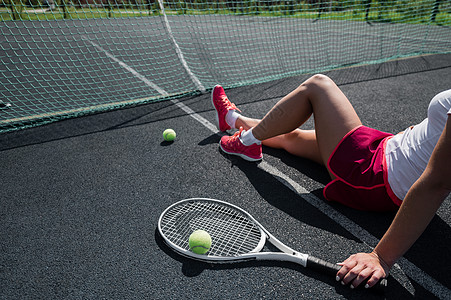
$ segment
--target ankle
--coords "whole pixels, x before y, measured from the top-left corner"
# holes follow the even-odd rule
[[[238,113],[234,110],[229,110],[226,115],[225,118],[226,123],[230,126],[230,127],[235,128],[237,119],[239,118],[240,114]]]
[[[246,146],[251,146],[249,145],[255,144],[260,145],[261,143],[261,141],[255,138],[255,137],[252,132],[252,128],[247,131],[243,131],[240,137],[240,141]]]

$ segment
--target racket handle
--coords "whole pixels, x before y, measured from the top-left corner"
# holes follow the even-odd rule
[[[341,266],[334,264],[312,256],[308,256],[307,261],[307,267],[310,268],[314,269],[325,274],[333,275],[335,277],[336,273],[341,269]],[[371,288],[371,290],[376,291],[384,291],[387,286],[387,279],[383,278],[375,285]],[[365,285],[361,284],[358,286],[361,287]]]

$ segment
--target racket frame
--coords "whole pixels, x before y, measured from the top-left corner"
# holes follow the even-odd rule
[[[196,260],[211,263],[230,263],[234,262],[255,260],[270,261],[283,261],[297,263],[304,267],[313,269],[325,274],[334,275],[340,270],[341,266],[334,264],[313,256],[296,251],[283,243],[276,238],[268,231],[254,218],[246,211],[239,207],[230,203],[224,201],[208,198],[190,198],[176,202],[165,209],[160,216],[158,223],[158,230],[161,236],[167,245],[181,255]],[[239,211],[255,224],[260,231],[261,235],[259,243],[251,252],[235,256],[218,256],[206,254],[197,254],[189,250],[187,250],[177,245],[168,239],[163,232],[161,227],[161,223],[164,216],[169,211],[175,206],[180,205],[186,202],[191,202],[194,201],[203,201],[217,203],[227,206]],[[267,240],[274,246],[282,252],[260,252]],[[384,291],[387,285],[387,279],[383,278],[371,290]]]
[[[200,261],[216,263],[222,263],[252,260],[264,260],[287,261],[297,263],[305,267],[307,266],[307,260],[309,255],[296,251],[281,242],[268,231],[254,218],[246,211],[237,206],[227,202],[219,200],[207,198],[189,198],[177,202],[171,205],[162,212],[158,221],[158,229],[166,244],[167,244],[181,255],[195,259]],[[192,202],[195,201],[201,201],[217,203],[235,209],[248,218],[260,231],[261,237],[258,245],[251,252],[235,256],[218,256],[206,254],[197,254],[191,251],[185,249],[175,244],[166,237],[161,227],[162,220],[166,213],[174,207],[187,202]],[[267,240],[274,246],[282,252],[260,252],[265,244]]]

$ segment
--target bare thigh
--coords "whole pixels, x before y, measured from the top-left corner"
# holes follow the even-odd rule
[[[348,99],[333,81],[329,77],[322,75],[315,75],[306,81],[293,91],[278,102],[271,110],[253,129],[254,136],[260,140],[264,140],[293,131],[301,125],[313,114],[315,124],[316,140],[322,161],[326,165],[331,154],[342,138],[349,132],[361,124],[360,120],[354,109]]]
[[[309,87],[309,97],[313,108],[316,136],[319,149],[324,162],[326,165],[330,156],[338,144],[346,134],[362,124],[357,114],[348,99],[333,81],[327,77],[321,75],[313,78],[314,83],[306,82]]]

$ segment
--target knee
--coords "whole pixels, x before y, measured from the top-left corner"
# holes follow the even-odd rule
[[[301,83],[301,87],[304,87],[307,92],[310,91],[310,93],[317,93],[322,91],[328,89],[335,84],[331,78],[326,75],[320,74],[316,74],[311,77],[302,84]]]
[[[291,143],[295,141],[299,138],[299,135],[297,131],[295,130],[292,131],[284,134],[283,135],[283,136],[286,141]]]
[[[293,131],[286,133],[282,135],[281,144],[282,148],[292,154],[294,150],[298,147],[299,147],[299,142],[301,141],[302,143],[303,139],[300,135],[300,131],[298,130],[293,130]]]
[[[329,84],[332,82],[333,82],[331,78],[326,75],[322,74],[315,74],[307,80],[310,84],[312,84],[320,86],[325,84]]]

